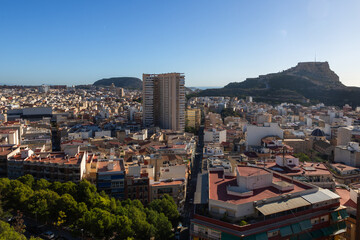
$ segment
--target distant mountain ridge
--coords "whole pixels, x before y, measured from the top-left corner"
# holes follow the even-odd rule
[[[111,78],[107,78],[99,80],[98,80],[92,84],[95,86],[111,86],[113,82],[116,87],[121,87],[127,89],[133,89],[142,90],[142,80],[138,78],[134,77],[113,77]],[[193,91],[192,89],[185,87],[185,91],[192,93]]]
[[[113,82],[116,87],[120,87],[128,89],[138,89],[138,90],[142,89],[142,82],[139,78],[131,77],[114,77],[110,78],[107,78],[96,81],[93,85],[96,86],[111,86]]]
[[[341,106],[347,103],[355,106],[360,104],[360,88],[354,87],[348,87],[341,83],[337,74],[331,70],[328,62],[300,62],[296,66],[281,72],[262,75],[256,78],[248,78],[242,82],[233,82],[220,89],[208,89],[200,92],[197,96],[232,96],[243,97],[247,95],[253,96],[255,100],[273,103],[285,102],[304,103],[309,100],[314,103],[319,102],[329,105],[336,105]]]

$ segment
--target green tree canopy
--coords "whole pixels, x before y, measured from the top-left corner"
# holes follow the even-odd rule
[[[84,179],[78,185],[70,182],[62,183],[58,182],[50,183],[43,179],[35,181],[29,174],[16,180],[11,180],[4,178],[0,179],[0,214],[8,210],[19,210],[26,215],[36,217],[39,222],[45,222],[54,224],[58,227],[67,226],[78,234],[83,234],[87,237],[95,239],[149,239],[153,237],[157,239],[172,239],[172,228],[177,225],[179,215],[175,202],[169,195],[165,195],[160,199],[154,201],[145,207],[139,200],[130,200],[120,201],[110,197],[103,192],[99,193],[94,185]],[[6,224],[2,224],[3,231],[1,232],[4,237],[0,239],[22,239],[23,236],[13,232]]]
[[[26,237],[23,235],[17,232],[7,223],[3,221],[0,221],[0,240],[26,240]]]

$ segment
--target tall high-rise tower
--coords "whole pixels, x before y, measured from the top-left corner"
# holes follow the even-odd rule
[[[184,131],[185,125],[185,76],[180,73],[166,73],[164,74],[143,74],[143,122],[145,127],[153,126],[157,126],[164,129],[171,129],[177,131]]]

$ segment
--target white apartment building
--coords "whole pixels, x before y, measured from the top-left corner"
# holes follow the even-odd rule
[[[222,129],[219,129],[214,128],[210,129],[205,129],[204,132],[204,142],[220,143],[225,142],[226,142],[226,130]]]
[[[268,136],[277,136],[283,139],[283,131],[279,126],[277,123],[265,123],[261,126],[253,125],[249,125],[249,123],[246,127],[247,130],[246,135],[246,147],[251,146],[261,146],[261,139]]]
[[[334,162],[338,163],[342,163],[349,166],[356,167],[360,167],[360,150],[359,143],[355,142],[350,142],[346,145],[340,145],[335,147],[334,158]]]

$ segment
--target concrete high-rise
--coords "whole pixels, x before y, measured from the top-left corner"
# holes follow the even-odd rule
[[[157,126],[163,129],[171,129],[177,131],[184,131],[185,125],[185,76],[180,73],[167,73],[163,74],[143,74],[143,122],[145,127]]]

